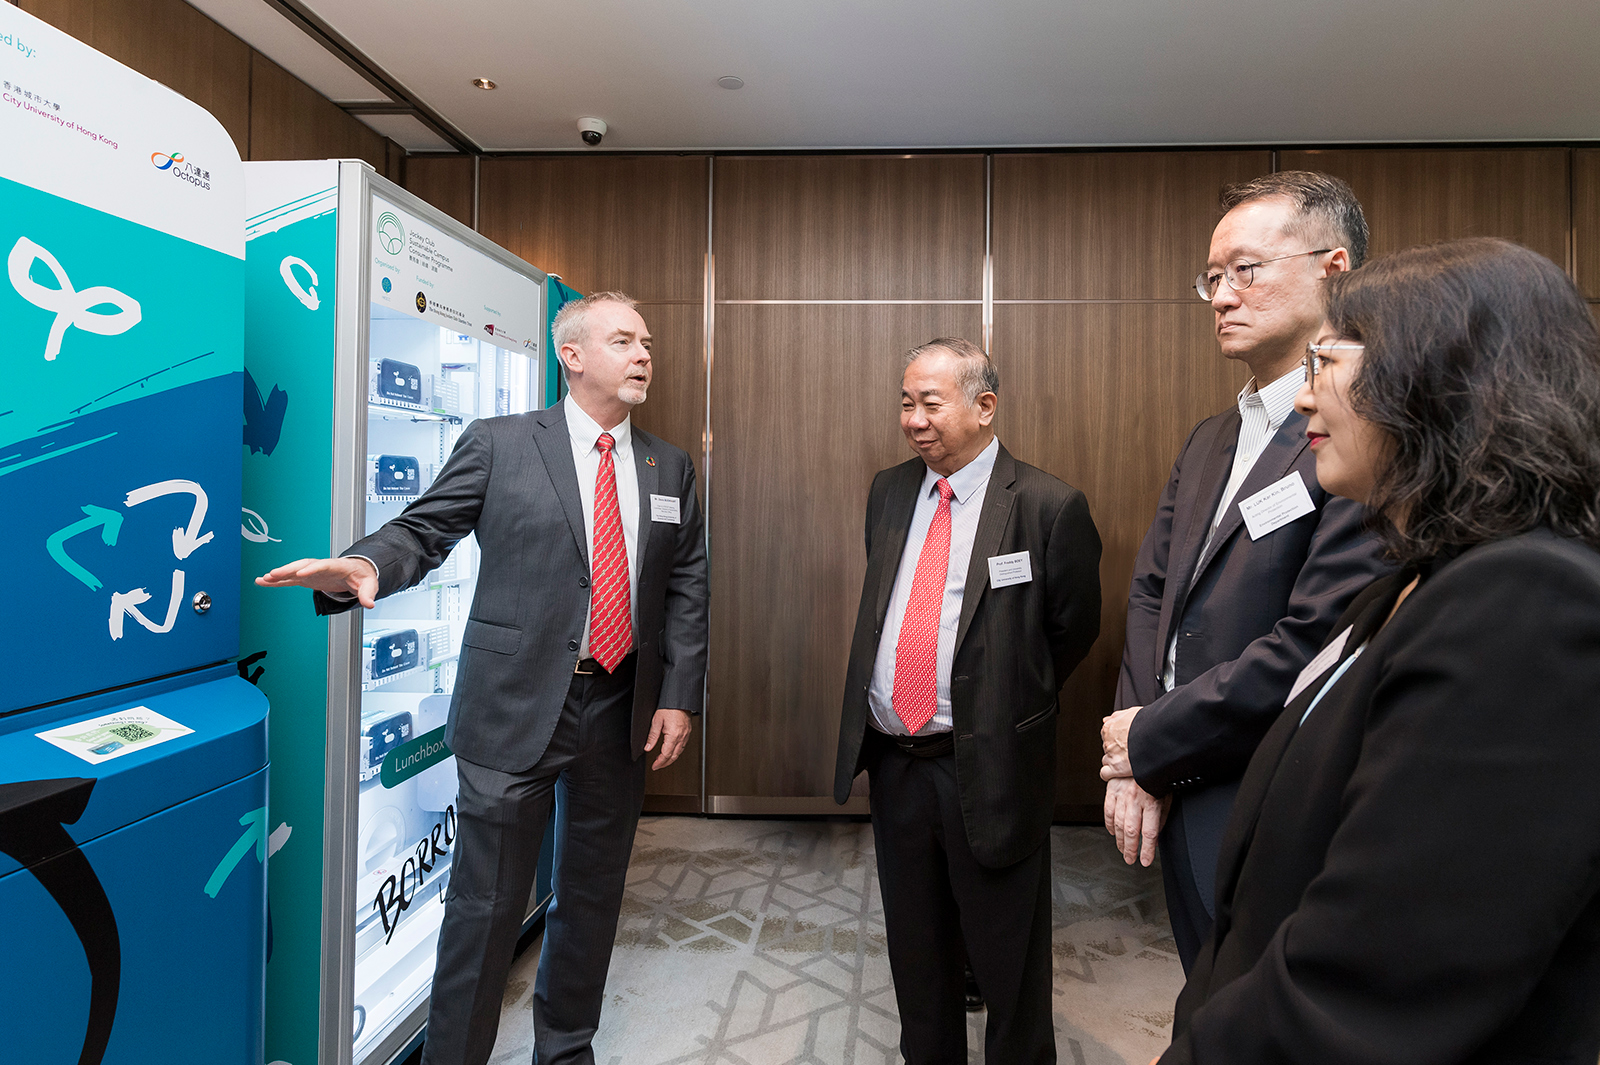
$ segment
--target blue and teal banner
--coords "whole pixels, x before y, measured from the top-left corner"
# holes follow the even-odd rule
[[[11,503],[2,536],[14,566],[14,594],[27,618],[9,652],[31,668],[17,672],[0,693],[0,713],[230,659],[237,653],[240,475],[236,449],[241,390],[243,263],[235,257],[0,177],[0,246],[7,250],[5,281],[0,284],[0,350],[5,350],[5,395],[0,401],[0,491]]]
[[[253,577],[295,558],[329,556],[334,388],[338,164],[330,162],[250,163],[245,169],[252,215],[247,221],[245,374],[243,404],[244,527],[240,672],[266,694],[270,703],[271,808],[273,823],[291,825],[292,837],[270,862],[268,884],[273,933],[267,965],[266,1061],[288,1065],[317,1065],[321,999],[324,801],[327,713],[328,622],[314,614],[309,593],[255,587]]]

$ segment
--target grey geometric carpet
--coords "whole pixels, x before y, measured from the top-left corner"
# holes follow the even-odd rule
[[[689,817],[645,817],[639,827],[595,1051],[599,1065],[886,1065],[898,1062],[899,1027],[885,944],[870,825],[862,823],[717,820]],[[1182,974],[1165,912],[1159,870],[1126,867],[1102,828],[1052,829],[1054,984],[1058,1059],[1065,1065],[1145,1065],[1165,1047]],[[513,966],[492,1065],[525,1065],[531,1058],[531,996],[538,951],[535,947]],[[982,1062],[983,1013],[968,1015],[968,1061]]]

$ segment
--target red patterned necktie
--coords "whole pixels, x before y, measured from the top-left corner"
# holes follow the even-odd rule
[[[601,433],[597,442],[601,457],[596,480],[593,513],[593,542],[590,648],[591,655],[609,674],[632,648],[629,565],[620,513],[612,452],[616,440],[608,433]]]
[[[936,483],[940,499],[922,547],[897,641],[892,706],[910,734],[914,735],[932,719],[937,709],[937,658],[939,630],[947,580],[951,530],[951,502],[953,490],[946,479],[940,478]]]

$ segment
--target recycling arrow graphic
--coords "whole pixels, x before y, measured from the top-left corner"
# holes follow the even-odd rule
[[[131,508],[154,498],[171,494],[192,494],[196,501],[187,528],[174,529],[172,535],[173,549],[177,559],[183,560],[200,547],[213,539],[214,533],[200,534],[208,506],[208,498],[201,486],[193,481],[175,479],[152,484],[132,491],[127,494],[124,505]]]
[[[215,899],[233,870],[254,845],[258,861],[265,862],[267,856],[268,836],[266,828],[267,812],[265,806],[248,812],[239,819],[240,824],[246,826],[246,830],[217,865],[204,887],[205,893]]]
[[[171,631],[175,623],[184,590],[185,575],[183,570],[173,570],[172,591],[164,622],[158,625],[145,616],[137,607],[153,598],[143,587],[126,592],[113,593],[108,625],[112,641],[122,639],[125,617],[131,617],[151,633],[165,633]]]
[[[47,550],[51,557],[70,574],[93,590],[102,588],[102,582],[66,553],[65,542],[82,533],[100,526],[102,542],[107,546],[115,546],[123,521],[122,513],[89,504],[81,508],[86,517],[52,534],[46,541]]]

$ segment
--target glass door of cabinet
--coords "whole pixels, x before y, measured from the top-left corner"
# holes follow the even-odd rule
[[[428,998],[455,840],[456,767],[443,738],[463,632],[478,573],[476,540],[469,534],[439,567],[411,589],[386,597],[363,616],[356,868],[354,1061],[359,1064]],[[430,486],[471,419],[526,410],[531,361],[521,354],[373,302],[369,322],[365,535],[393,518]]]

